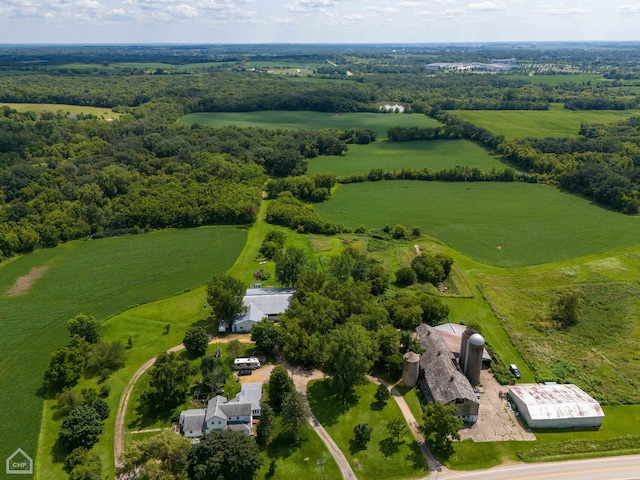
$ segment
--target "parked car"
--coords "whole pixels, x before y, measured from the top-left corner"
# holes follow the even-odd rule
[[[243,376],[250,375],[252,374],[252,370],[250,369],[242,369],[238,371],[238,376]]]
[[[509,367],[509,369],[516,379],[520,379],[521,378],[521,374],[516,364],[511,364]]]

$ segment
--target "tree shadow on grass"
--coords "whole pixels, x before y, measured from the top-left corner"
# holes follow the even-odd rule
[[[405,461],[408,463],[412,462],[413,468],[418,470],[423,469],[427,469],[428,467],[427,463],[419,444],[415,440],[409,444],[410,452],[405,458]]]
[[[391,437],[387,437],[380,442],[380,450],[385,457],[389,457],[399,452],[399,447],[405,442],[397,442]]]
[[[297,441],[292,441],[285,433],[279,433],[267,447],[266,450],[268,457],[272,459],[285,459],[292,455],[304,445],[308,440],[300,437]]]
[[[363,445],[355,441],[355,439],[351,439],[349,442],[349,451],[351,455],[354,455],[361,451],[367,450],[367,445]]]
[[[310,384],[307,390],[307,394],[312,411],[323,426],[328,427],[332,426],[338,423],[339,417],[348,410],[358,404],[358,396],[353,392],[344,397],[336,392],[332,386],[330,380],[320,380]]]
[[[450,443],[444,446],[436,446],[432,440],[428,440],[428,444],[431,451],[437,460],[442,464],[446,463],[454,452],[453,445]]]
[[[64,463],[66,456],[70,453],[66,446],[61,444],[59,439],[56,439],[56,442],[52,445],[50,453],[51,457],[53,463]]]
[[[175,413],[175,409],[171,408],[160,408],[152,406],[150,403],[141,399],[135,409],[136,414],[134,419],[127,424],[127,428],[130,430],[140,430],[151,426],[155,424],[159,421],[166,421],[171,419]]]
[[[378,412],[383,410],[386,405],[386,402],[382,403],[375,401],[370,404],[370,410]]]

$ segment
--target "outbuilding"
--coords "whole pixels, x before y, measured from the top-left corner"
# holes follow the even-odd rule
[[[520,413],[530,428],[575,428],[600,427],[604,418],[604,413],[599,403],[585,392],[575,385],[571,384],[520,384],[509,387],[509,395]]]

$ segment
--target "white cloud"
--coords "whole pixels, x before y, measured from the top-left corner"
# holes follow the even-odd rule
[[[289,25],[295,23],[295,21],[293,18],[287,17],[281,17],[277,18],[274,18],[273,21],[274,23],[284,25]]]
[[[623,4],[625,5],[620,5],[617,10],[620,14],[627,15],[639,15],[640,13],[640,4],[633,5],[629,4]]]
[[[200,16],[199,11],[195,8],[189,5],[183,4],[178,5],[173,5],[168,7],[167,11],[174,16],[180,18],[194,18]]]
[[[291,11],[298,12],[307,12],[319,10],[323,10],[327,8],[336,7],[337,2],[333,0],[297,0],[292,4],[284,6]]]
[[[434,12],[429,10],[423,10],[415,13],[414,15],[423,16],[430,16],[434,14]]]
[[[385,7],[367,6],[366,9],[367,10],[379,13],[388,14],[394,13],[398,12],[398,9],[394,7]]]
[[[491,11],[500,10],[505,8],[505,4],[500,2],[485,1],[480,3],[473,3],[469,5],[469,10],[487,11]]]
[[[410,8],[416,8],[421,7],[425,5],[423,2],[413,1],[403,1],[399,3],[400,8],[401,7]]]
[[[587,12],[585,9],[572,7],[565,8],[552,8],[541,12],[548,15],[559,16],[580,16],[586,14]]]

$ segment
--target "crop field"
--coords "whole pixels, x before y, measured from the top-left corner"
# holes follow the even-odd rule
[[[56,112],[61,111],[65,113],[80,114],[91,114],[97,116],[101,116],[105,118],[112,118],[116,119],[120,117],[120,114],[109,110],[111,109],[86,106],[62,104],[51,104],[7,103],[0,103],[0,106],[7,106],[18,111],[23,112],[33,111],[37,113],[48,112]]]
[[[196,113],[185,115],[179,119],[178,123],[185,125],[199,124],[205,126],[219,127],[231,125],[242,127],[255,127],[273,129],[277,128],[288,129],[298,129],[302,128],[311,129],[337,128],[341,129],[354,128],[367,128],[377,131],[378,140],[386,139],[386,131],[392,126],[400,126],[437,127],[440,123],[424,115],[414,114],[345,113],[329,113],[306,111],[259,111],[255,112],[230,113],[224,112],[218,113],[214,112]]]
[[[500,321],[538,380],[575,383],[601,402],[610,403],[640,403],[640,385],[636,382],[640,375],[640,355],[636,346],[640,333],[640,301],[640,289],[636,280],[640,274],[640,254],[636,249],[614,256],[602,256],[578,265],[520,274],[516,273],[487,276],[480,280],[483,292]],[[568,289],[580,291],[584,297],[584,306],[576,325],[561,329],[550,323],[550,304],[559,293]]]
[[[34,457],[41,417],[42,399],[37,395],[49,358],[49,353],[67,342],[66,320],[81,312],[104,319],[129,307],[169,296],[202,284],[214,273],[226,270],[233,262],[244,244],[246,233],[239,228],[202,228],[193,230],[170,231],[89,241],[70,242],[53,249],[41,250],[6,263],[0,267],[0,391],[0,458],[7,458],[18,446]]]
[[[365,173],[374,168],[380,168],[386,171],[399,170],[403,168],[421,169],[427,167],[433,170],[440,170],[457,166],[465,166],[479,169],[483,171],[489,171],[493,168],[500,169],[505,167],[498,159],[486,150],[470,141],[462,140],[435,140],[431,141],[400,142],[378,141],[365,145],[349,145],[349,149],[345,156],[323,156],[310,160],[308,174],[313,174],[319,172],[332,172],[339,176],[345,176],[357,173]]]
[[[502,134],[508,139],[531,137],[578,137],[579,130],[582,123],[592,124],[597,123],[614,123],[625,119],[631,116],[640,114],[640,110],[632,110],[612,111],[606,110],[572,111],[564,109],[560,104],[553,104],[548,111],[526,111],[522,110],[470,111],[456,110],[451,113],[465,120],[487,129],[495,134]]]
[[[640,219],[608,211],[593,205],[581,198],[563,193],[551,186],[535,184],[507,183],[458,183],[399,181],[383,181],[339,186],[329,201],[316,205],[315,209],[326,219],[342,223],[353,228],[362,225],[369,229],[398,224],[421,227],[423,232],[436,238],[462,253],[483,263],[508,267],[540,264],[629,246],[638,243],[640,232]]]

